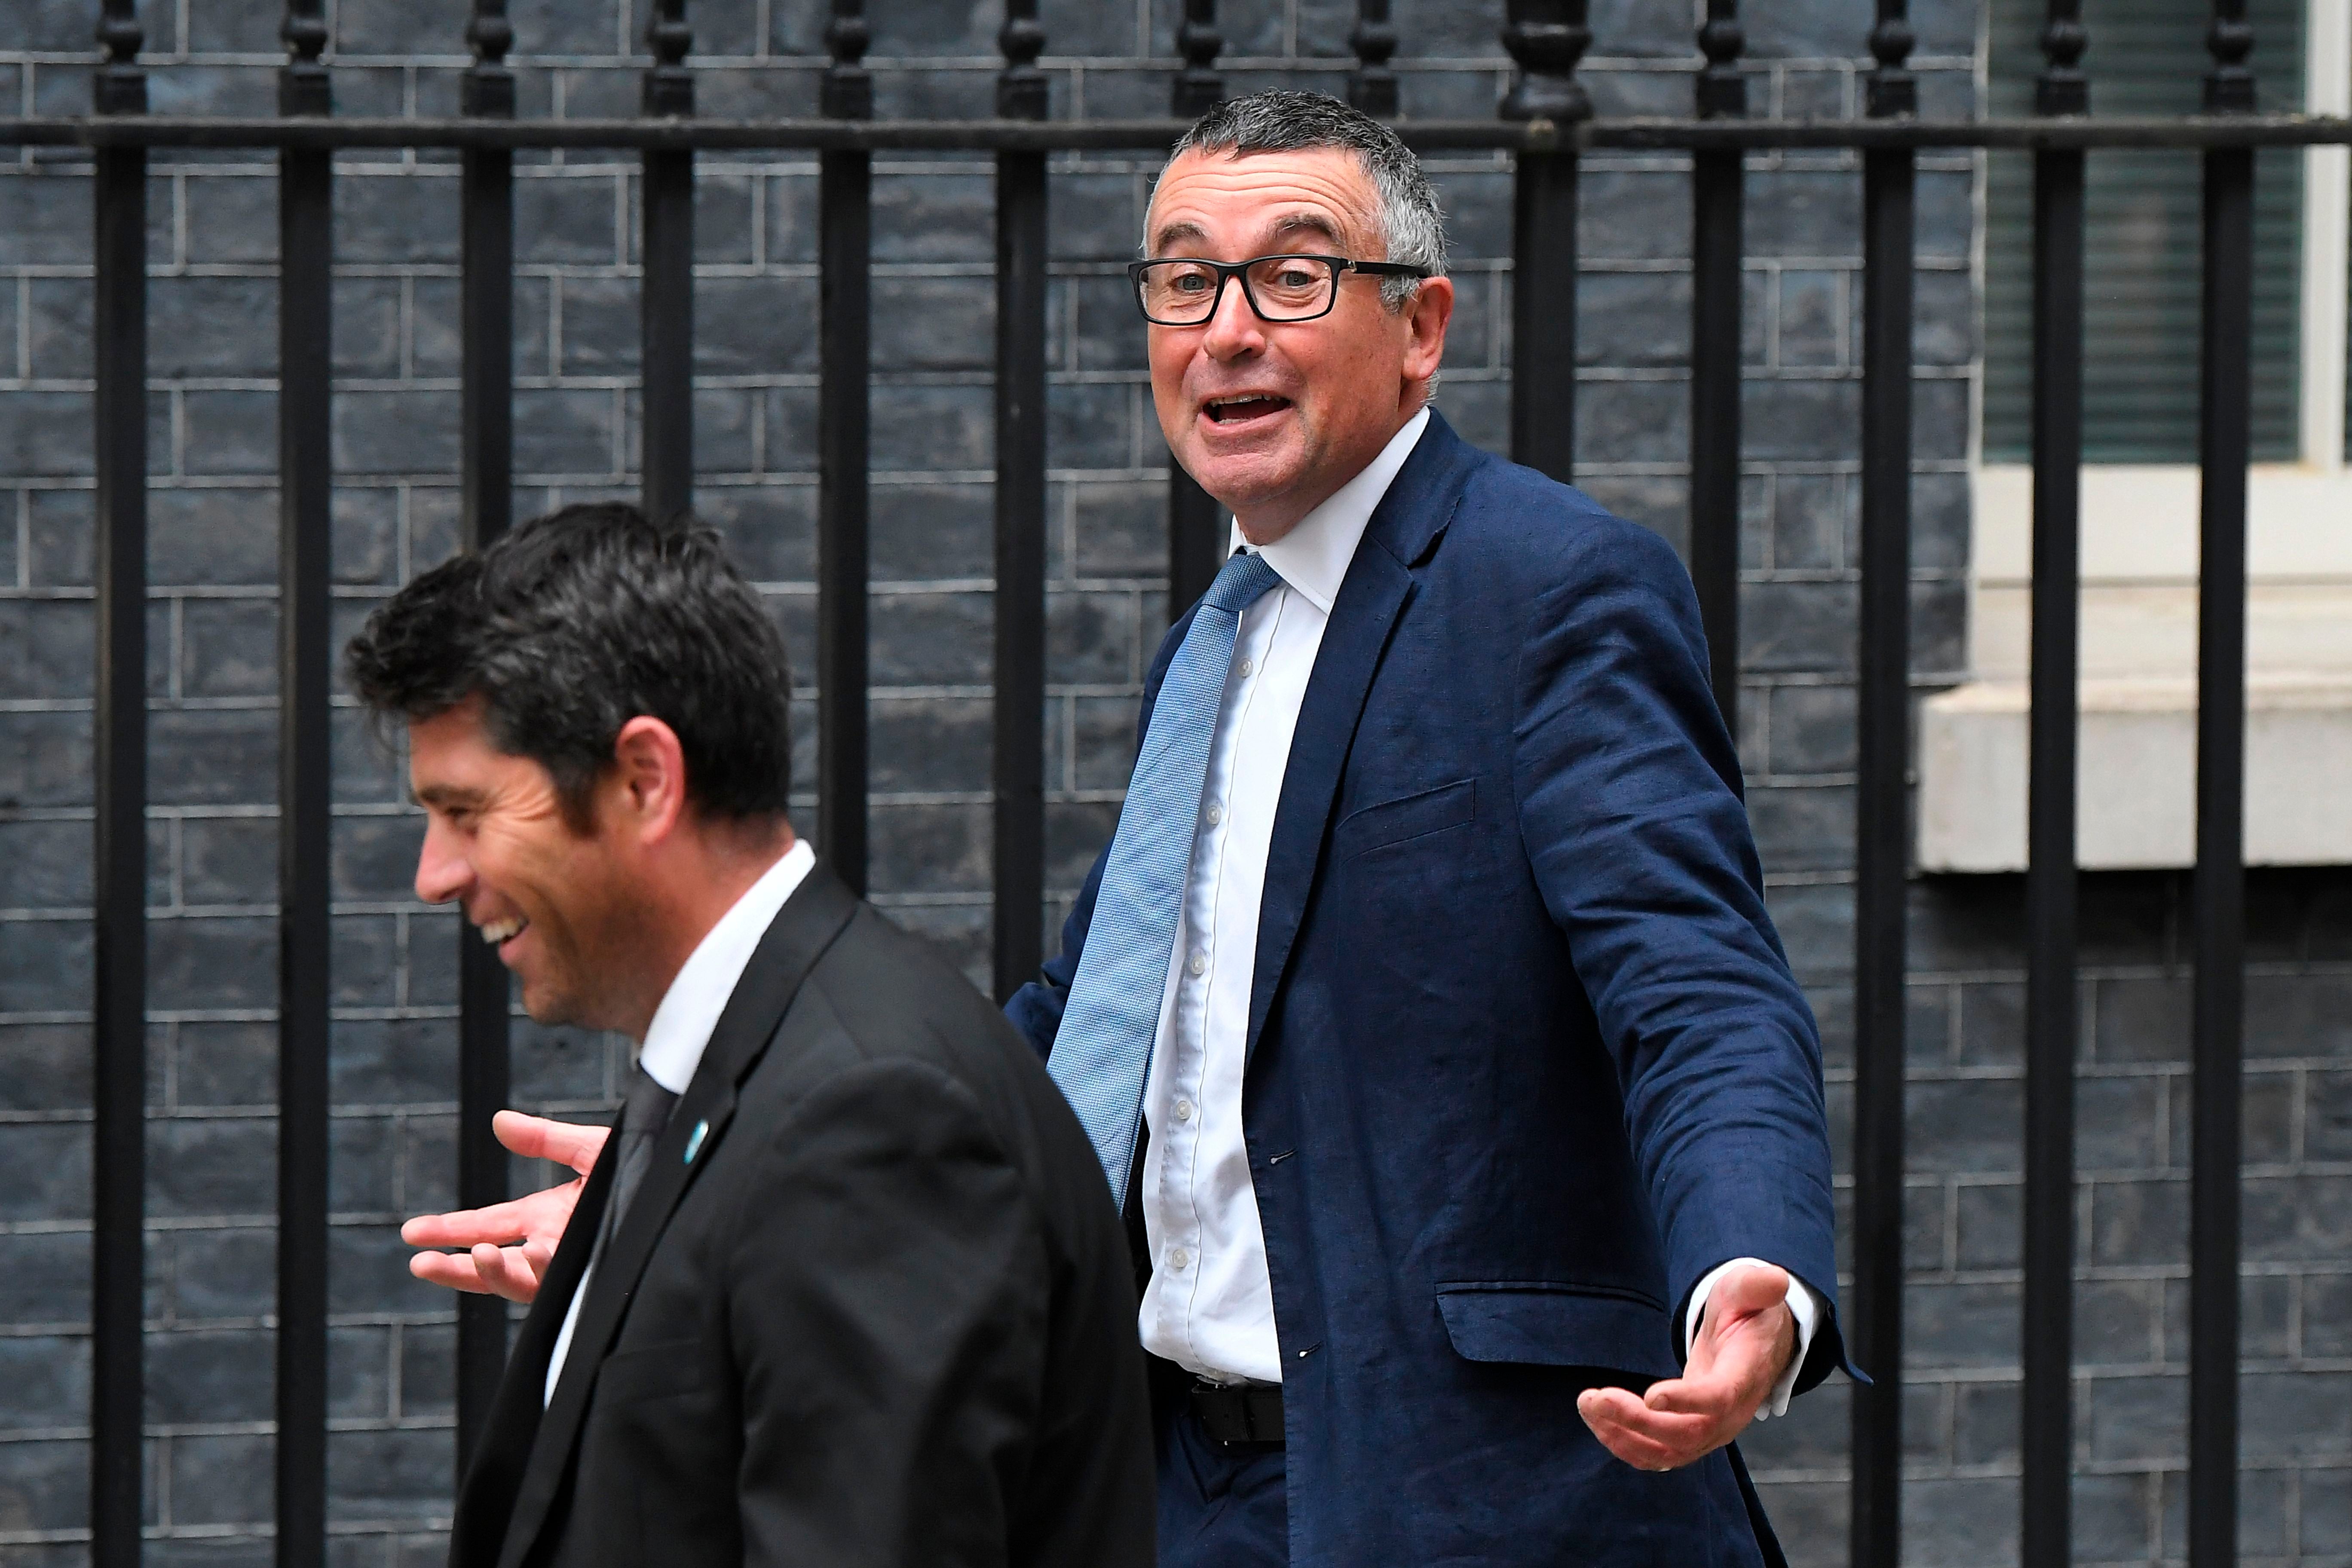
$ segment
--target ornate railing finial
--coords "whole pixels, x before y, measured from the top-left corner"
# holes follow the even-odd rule
[[[1007,0],[1004,21],[998,38],[1005,62],[996,83],[996,111],[1000,118],[1043,121],[1049,116],[1049,83],[1044,72],[1035,65],[1047,38],[1036,16],[1038,0]]]
[[[513,42],[513,29],[506,15],[506,0],[474,0],[473,11],[464,36],[475,58],[461,77],[461,109],[466,115],[511,117],[515,109],[515,87],[512,70],[504,62]]]
[[[646,35],[656,61],[643,78],[643,108],[646,114],[655,116],[686,116],[694,113],[694,79],[683,63],[694,38],[685,16],[685,0],[655,0]]]
[[[1588,0],[1509,0],[1502,39],[1517,68],[1512,84],[1498,110],[1502,119],[1516,121],[1548,120],[1565,123],[1590,119],[1593,111],[1589,94],[1573,73],[1592,38],[1587,21]]]
[[[1876,63],[1866,78],[1866,114],[1874,119],[1916,114],[1918,83],[1906,63],[1916,45],[1916,36],[1907,22],[1906,0],[1878,0],[1876,23],[1869,38],[1869,49]]]
[[[861,63],[870,45],[870,33],[863,16],[863,0],[832,0],[831,16],[824,37],[831,58],[821,90],[821,110],[828,118],[866,120],[873,118],[874,101],[871,74]]]
[[[2086,48],[2088,34],[2080,18],[2080,0],[2049,0],[2045,26],[2039,40],[2047,66],[2036,82],[2036,112],[2046,116],[2083,114],[2088,112],[2088,82],[2078,64]]]
[[[1175,37],[1178,48],[1185,62],[1171,85],[1171,110],[1177,117],[1195,119],[1224,98],[1223,80],[1213,66],[1223,47],[1223,38],[1216,25],[1215,0],[1185,0],[1184,18]]]
[[[332,110],[330,75],[320,58],[331,36],[323,16],[322,0],[288,0],[279,33],[289,58],[279,71],[278,94],[281,115],[325,115]]]
[[[146,73],[136,61],[145,37],[136,15],[135,0],[104,0],[95,37],[105,51],[105,59],[92,71],[93,109],[100,114],[143,112],[147,108]]]
[[[1358,58],[1357,68],[1350,73],[1348,95],[1350,104],[1364,113],[1391,119],[1399,113],[1399,79],[1388,63],[1399,47],[1399,35],[1391,21],[1391,0],[1360,0],[1359,18],[1349,40]]]
[[[2255,44],[2252,31],[2245,17],[2245,0],[2216,0],[2213,20],[2207,35],[2207,47],[2216,63],[2205,79],[2204,106],[2208,112],[2221,113],[2252,112],[2256,107],[2255,78],[2246,61]]]
[[[1746,79],[1738,67],[1744,46],[1744,31],[1738,20],[1736,0],[1708,0],[1706,20],[1696,31],[1696,43],[1707,61],[1697,75],[1695,90],[1696,112],[1700,118],[1745,116],[1748,107]]]

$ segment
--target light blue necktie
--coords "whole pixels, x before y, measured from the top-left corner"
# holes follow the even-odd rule
[[[1110,849],[1078,968],[1047,1066],[1097,1152],[1116,1202],[1123,1206],[1150,1058],[1172,952],[1214,729],[1244,611],[1281,579],[1256,553],[1236,553],[1224,564],[1203,598],[1163,679]]]

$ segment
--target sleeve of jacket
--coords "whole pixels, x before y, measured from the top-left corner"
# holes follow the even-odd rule
[[[1835,1315],[1834,1218],[1818,1031],[1766,911],[1759,866],[1740,791],[1738,758],[1709,690],[1705,645],[1689,577],[1667,545],[1646,529],[1613,519],[1584,520],[1559,579],[1535,599],[1519,654],[1514,740],[1517,797],[1526,850],[1549,911],[1562,931],[1622,1087],[1631,1144],[1663,1233],[1673,1301],[1683,1302],[1706,1272],[1734,1257],[1762,1257],[1792,1270],[1830,1306],[1797,1384],[1809,1388],[1844,1359]]]
[[[1108,840],[1096,858],[1063,928],[1060,951],[1044,963],[1038,979],[1023,986],[1004,1004],[1005,1014],[1043,1058],[1049,1058],[1078,965],[1110,847]],[[1190,612],[1167,633],[1149,669],[1138,718],[1135,743],[1139,753],[1165,672],[1191,624]]]
[[[854,1066],[812,1093],[780,1125],[764,1130],[756,1202],[744,1205],[729,1258],[729,1331],[741,1387],[743,1456],[738,1489],[746,1568],[824,1563],[841,1568],[991,1568],[1003,1563],[1040,1412],[1052,1273],[1041,1217],[969,1091],[934,1068],[900,1058]]]

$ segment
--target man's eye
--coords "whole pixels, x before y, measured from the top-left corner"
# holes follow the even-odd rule
[[[1207,287],[1207,279],[1203,275],[1197,273],[1178,274],[1173,286],[1181,291],[1194,292],[1200,291]]]

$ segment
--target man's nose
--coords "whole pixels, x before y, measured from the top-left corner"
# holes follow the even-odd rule
[[[471,865],[453,840],[455,836],[430,817],[421,852],[415,884],[417,898],[429,904],[445,904],[463,899],[474,880]]]
[[[1242,279],[1236,275],[1226,283],[1204,331],[1203,347],[1214,359],[1228,361],[1262,350],[1264,342],[1260,321],[1245,294]]]

